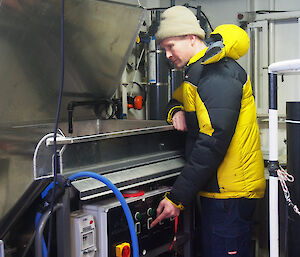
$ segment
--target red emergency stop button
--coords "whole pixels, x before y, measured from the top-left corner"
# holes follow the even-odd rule
[[[130,248],[130,244],[125,242],[125,243],[120,244],[116,246],[116,257],[130,257],[131,250]]]

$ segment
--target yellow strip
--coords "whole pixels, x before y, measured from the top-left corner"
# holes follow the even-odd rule
[[[172,124],[172,120],[174,111],[177,109],[184,110],[183,106],[176,106],[172,108],[171,108],[168,114],[167,118],[167,122],[170,124]]]
[[[171,201],[167,196],[167,195],[171,193],[167,192],[166,192],[164,196],[165,200],[166,199],[176,207],[181,210],[184,210],[184,205],[183,207],[182,203],[179,203],[178,205]]]

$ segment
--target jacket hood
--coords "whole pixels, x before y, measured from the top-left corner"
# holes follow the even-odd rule
[[[208,46],[205,50],[205,53],[200,52],[202,57],[200,62],[203,64],[208,64],[217,62],[225,57],[229,57],[236,60],[245,55],[249,48],[249,37],[247,33],[241,28],[233,24],[224,24],[217,27],[210,35],[206,42]],[[189,64],[195,62],[197,58],[192,58]]]

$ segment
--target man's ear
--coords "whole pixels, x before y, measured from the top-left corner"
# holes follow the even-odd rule
[[[193,47],[195,45],[196,39],[197,36],[195,35],[187,35],[187,36],[190,40]]]

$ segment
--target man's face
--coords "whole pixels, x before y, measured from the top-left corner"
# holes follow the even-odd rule
[[[165,49],[166,53],[166,57],[172,61],[176,66],[179,69],[184,67],[188,62],[193,55],[193,50],[191,40],[192,39],[188,36],[178,36],[174,37],[170,37],[163,40],[160,44],[161,47]]]

